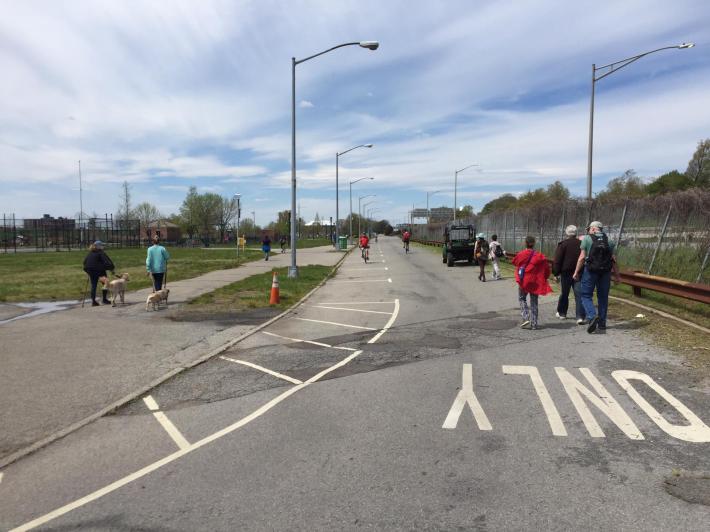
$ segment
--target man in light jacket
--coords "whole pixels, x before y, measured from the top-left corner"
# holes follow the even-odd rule
[[[153,245],[147,250],[146,267],[148,274],[152,276],[155,291],[161,290],[163,286],[164,277],[167,270],[167,263],[170,257],[166,249],[160,244],[160,240],[158,236],[153,236]]]

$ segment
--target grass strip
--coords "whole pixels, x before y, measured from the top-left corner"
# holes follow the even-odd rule
[[[21,302],[63,300],[78,300],[83,294],[87,277],[82,268],[84,258],[89,251],[69,251],[65,252],[48,252],[0,254],[0,302]],[[259,251],[245,250],[237,260],[235,247],[222,249],[206,248],[168,248],[171,258],[169,262],[168,283],[195,277],[211,271],[234,268],[244,263],[263,258],[263,254]],[[145,271],[146,248],[124,248],[122,249],[107,249],[107,253],[115,265],[117,274],[126,272],[130,274],[129,290],[136,290],[150,286],[150,280]]]
[[[280,291],[280,304],[269,305],[270,294],[272,283],[272,272],[253,275],[192,299],[185,308],[185,312],[216,313],[233,313],[262,308],[285,309],[293,305],[322,281],[331,275],[333,271],[333,266],[310,265],[299,267],[299,278],[292,279],[287,276],[288,268],[276,268],[279,277]]]

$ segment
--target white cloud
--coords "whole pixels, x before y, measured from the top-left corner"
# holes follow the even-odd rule
[[[307,100],[301,100],[299,103],[298,107],[301,108],[313,108],[314,106],[315,105],[311,102]]]

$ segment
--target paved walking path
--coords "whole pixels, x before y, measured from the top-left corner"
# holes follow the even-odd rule
[[[268,311],[239,323],[228,321],[179,322],[171,318],[177,305],[195,297],[246,277],[290,264],[290,254],[274,254],[269,261],[254,261],[235,269],[214,271],[198,277],[172,283],[168,277],[170,310],[145,312],[145,301],[150,288],[126,293],[126,306],[78,307],[0,324],[0,347],[2,369],[0,379],[0,465],[13,454],[95,413],[168,372],[197,359],[203,354],[257,325],[269,317]],[[343,255],[329,246],[298,250],[298,264],[334,265]]]

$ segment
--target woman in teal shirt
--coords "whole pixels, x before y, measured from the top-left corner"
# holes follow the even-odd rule
[[[158,235],[153,238],[153,245],[147,250],[146,267],[148,273],[152,275],[154,286],[154,290],[158,291],[162,289],[164,277],[167,270],[167,262],[170,257],[166,249],[161,244]]]

